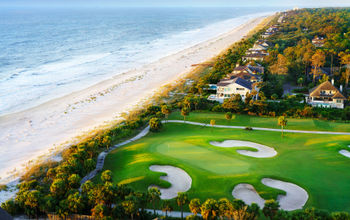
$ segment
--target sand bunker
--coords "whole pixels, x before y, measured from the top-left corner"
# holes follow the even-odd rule
[[[246,150],[237,150],[238,153],[247,156],[259,158],[266,158],[273,157],[278,154],[277,153],[274,148],[252,142],[247,141],[231,140],[225,140],[227,141],[219,142],[210,142],[211,145],[218,147],[223,147],[227,148],[236,147],[249,147],[253,148],[257,150],[257,152]]]
[[[158,186],[152,185],[150,187],[158,187],[161,193],[161,199],[172,199],[176,197],[178,192],[184,192],[188,191],[191,187],[192,181],[191,177],[183,170],[179,168],[171,166],[170,166],[153,165],[148,168],[153,171],[158,172],[166,173],[168,175],[159,177],[165,181],[171,183],[171,187],[167,188],[162,188]]]
[[[339,153],[346,157],[350,158],[350,151],[346,150],[340,150]],[[347,146],[350,148],[350,145]]]
[[[264,178],[261,182],[265,185],[274,188],[282,190],[286,192],[286,195],[279,195],[277,199],[280,205],[281,209],[289,211],[300,209],[302,209],[308,199],[308,193],[302,188],[294,184],[268,178]],[[232,194],[235,198],[243,200],[247,204],[257,203],[261,209],[263,208],[265,200],[261,198],[252,185],[248,184],[239,184],[234,187]]]

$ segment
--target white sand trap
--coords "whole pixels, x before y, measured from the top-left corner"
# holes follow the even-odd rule
[[[257,203],[260,208],[264,207],[265,200],[261,198],[252,185],[248,184],[239,184],[235,186],[232,192],[232,194],[234,198],[243,200],[246,204],[250,205],[253,203]]]
[[[218,147],[223,147],[227,148],[236,147],[249,147],[253,148],[257,150],[257,152],[246,150],[237,150],[238,153],[247,156],[259,158],[266,158],[273,157],[278,154],[277,153],[274,148],[252,142],[247,141],[231,140],[227,140],[220,143],[221,142],[210,142],[211,145]]]
[[[172,184],[169,188],[162,188],[158,186],[152,185],[148,188],[152,187],[158,187],[161,193],[161,199],[172,199],[176,197],[178,192],[184,192],[188,191],[191,187],[192,181],[191,177],[183,170],[179,168],[171,166],[170,166],[153,165],[148,168],[153,171],[158,172],[166,173],[168,175],[164,176],[162,176],[159,178]]]
[[[346,157],[350,158],[350,151],[346,150],[340,150],[339,153]],[[347,146],[350,148],[350,145]]]
[[[302,209],[308,199],[308,193],[302,188],[294,184],[268,178],[264,178],[261,182],[265,185],[274,188],[282,190],[286,192],[286,195],[279,195],[277,199],[280,205],[280,209],[290,211],[300,209]],[[263,209],[265,200],[261,198],[252,185],[248,184],[239,184],[234,187],[232,194],[235,198],[243,200],[247,204],[249,205],[253,203],[257,203],[261,209],[262,207]]]

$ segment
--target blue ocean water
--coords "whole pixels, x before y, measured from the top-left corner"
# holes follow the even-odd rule
[[[269,8],[125,8],[103,9],[61,9],[1,8],[0,13],[0,115],[11,113],[29,108],[50,100],[87,87],[112,76],[140,66],[207,40],[227,31],[259,14],[278,10]]]

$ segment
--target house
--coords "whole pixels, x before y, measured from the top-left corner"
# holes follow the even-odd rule
[[[239,77],[246,80],[251,82],[252,83],[260,82],[262,80],[262,76],[261,76],[264,72],[264,67],[258,66],[254,66],[249,65],[245,66],[238,66],[234,69],[232,73],[227,76],[226,79],[232,79],[238,77]]]
[[[315,87],[309,91],[309,94],[307,98],[306,96],[306,102],[311,105],[315,107],[340,108],[341,109],[345,108],[344,107],[344,101],[347,99],[341,94],[342,90],[342,86],[340,87],[340,91],[332,84],[334,84],[334,80],[332,80],[332,83],[328,81],[325,82]]]
[[[250,54],[246,54],[246,55],[242,57],[242,61],[244,62],[253,61],[258,61],[262,62],[267,55],[267,54],[260,52],[256,52],[258,53]]]
[[[244,100],[247,94],[251,93],[254,90],[258,91],[258,89],[255,85],[255,84],[239,77],[237,77],[233,79],[224,79],[220,81],[217,85],[217,90],[216,95],[212,95],[207,99],[218,101],[222,103],[224,102],[224,100],[234,96],[238,93],[242,98]],[[257,95],[253,98],[257,99]]]
[[[323,47],[325,43],[325,39],[322,37],[314,36],[316,37],[312,40],[312,44],[316,47]]]

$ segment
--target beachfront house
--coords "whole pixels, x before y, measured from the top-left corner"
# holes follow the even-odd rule
[[[328,81],[325,82],[317,86],[310,90],[309,94],[306,98],[306,102],[311,105],[315,107],[340,108],[341,109],[345,108],[344,107],[344,102],[346,99],[342,93],[342,86],[341,86],[339,91],[334,85],[334,80],[332,80],[332,83]]]
[[[316,37],[312,40],[312,44],[316,47],[323,47],[325,43],[325,39],[322,37],[314,36]]]
[[[258,53],[248,54],[244,55],[242,58],[242,60],[243,62],[256,61],[262,62],[265,58],[267,55],[267,54],[260,52],[256,52]]]
[[[252,83],[260,82],[262,80],[262,76],[264,73],[264,67],[260,66],[254,66],[249,65],[245,66],[238,66],[234,69],[232,73],[227,75],[226,79],[232,79],[238,77],[239,77],[248,81]]]
[[[245,99],[247,94],[251,93],[254,90],[258,91],[256,84],[246,80],[239,77],[235,77],[237,78],[229,79],[224,79],[220,81],[217,85],[217,90],[216,95],[212,95],[207,99],[218,101],[222,103],[224,102],[224,100],[234,96],[238,94],[242,97],[243,101]],[[257,99],[257,95],[256,95],[252,98]]]

